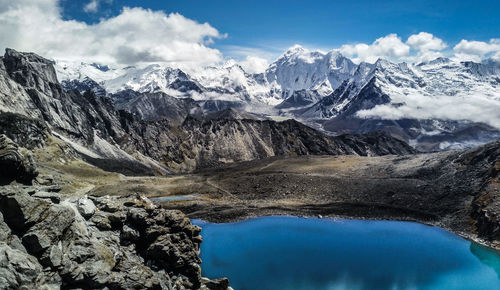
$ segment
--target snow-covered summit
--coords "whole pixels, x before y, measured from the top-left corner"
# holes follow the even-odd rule
[[[279,58],[269,66],[265,73],[267,82],[276,90],[281,91],[284,99],[291,96],[294,91],[322,89],[322,94],[326,95],[330,93],[344,81],[352,76],[357,66],[350,60],[342,56],[339,52],[333,51],[326,53],[319,51],[311,51],[299,46],[293,46],[288,50]]]
[[[125,70],[110,68],[109,66],[101,64],[58,60],[54,64],[59,81],[83,80],[87,77],[98,83],[106,80],[115,78],[122,74]]]

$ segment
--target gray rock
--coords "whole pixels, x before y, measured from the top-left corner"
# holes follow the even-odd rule
[[[226,278],[222,278],[214,280],[210,280],[205,278],[202,278],[202,289],[205,288],[205,289],[214,290],[223,290],[228,289],[229,285],[229,280]]]
[[[80,213],[83,217],[87,219],[91,217],[96,211],[96,209],[97,209],[92,200],[91,200],[86,196],[83,197],[78,199],[76,203],[77,204],[77,208]]]
[[[26,251],[19,238],[15,235],[13,235],[10,229],[6,223],[4,222],[2,213],[0,211],[0,242],[4,242],[5,243],[13,249],[16,249],[21,251],[26,252]]]
[[[42,216],[38,216],[35,223],[24,235],[22,239],[25,246],[29,252],[36,253],[44,253],[50,246],[58,243],[58,241],[62,240],[68,228],[74,224],[75,220],[75,213],[71,208],[56,204],[49,206]]]
[[[52,267],[57,267],[61,266],[63,257],[62,246],[62,244],[60,240],[59,243],[56,245],[52,245],[50,249],[49,256],[50,263]]]
[[[122,229],[120,237],[122,241],[132,242],[137,241],[140,237],[140,235],[138,231],[129,227],[128,225],[124,225]]]
[[[31,196],[43,199],[48,199],[52,202],[55,203],[59,203],[60,201],[60,196],[58,193],[52,192],[38,191]]]
[[[28,154],[23,155],[17,144],[15,143],[5,135],[1,134],[0,137],[0,185],[8,184],[14,180],[24,184],[31,184],[32,180],[38,175],[33,158]]]
[[[13,249],[4,243],[0,242],[0,289],[18,289],[22,287],[26,289],[36,289],[41,286],[37,283],[40,278],[42,267],[38,262],[36,258],[26,253],[19,250]]]
[[[99,230],[106,231],[112,230],[112,226],[111,222],[109,218],[110,214],[106,213],[102,211],[99,211],[94,214],[90,220]]]
[[[111,289],[195,289],[201,287],[201,273],[199,253],[199,228],[192,226],[188,219],[179,211],[169,211],[159,208],[148,199],[140,196],[118,197],[87,197],[64,200],[58,204],[52,203],[50,199],[36,197],[37,189],[18,186],[7,186],[0,189],[0,282],[0,288],[15,289],[24,287],[30,289],[84,288]],[[77,207],[80,203],[86,207],[94,204],[98,206],[89,212]],[[16,234],[21,237],[22,245],[17,238]],[[89,220],[83,218],[84,213]],[[105,209],[114,211],[108,213]]]

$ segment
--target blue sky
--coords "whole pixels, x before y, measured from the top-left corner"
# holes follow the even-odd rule
[[[379,58],[400,62],[416,63],[442,57],[448,57],[463,60],[481,61],[486,58],[500,59],[500,1],[328,1],[324,0],[302,1],[255,0],[251,1],[151,0],[0,0],[0,47],[11,47],[19,50],[30,51],[55,60],[82,61],[121,66],[163,63],[180,67],[195,67],[220,64],[233,59],[252,72],[262,71],[289,47],[298,44],[310,49],[328,50],[335,49],[358,63],[364,61],[373,63]]]
[[[235,47],[257,48],[277,55],[284,49],[294,44],[300,44],[307,47],[328,50],[349,43],[370,43],[380,37],[393,33],[405,39],[411,35],[423,31],[431,33],[453,46],[462,39],[482,41],[500,37],[500,1],[332,1],[325,0],[305,1],[290,0],[286,1],[272,0],[230,1],[214,0],[210,1],[190,0],[175,1],[169,0],[148,0],[144,1],[128,0],[100,1],[97,12],[85,12],[83,8],[88,2],[83,1],[63,0],[62,5],[64,18],[81,20],[90,24],[97,22],[102,18],[108,18],[120,14],[122,7],[140,7],[164,11],[168,13],[175,12],[201,23],[207,22],[222,33],[227,33],[227,38],[217,40],[212,46],[231,56]]]

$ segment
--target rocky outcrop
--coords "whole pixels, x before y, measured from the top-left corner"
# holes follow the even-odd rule
[[[60,202],[46,197],[47,187],[29,187],[17,185],[0,187],[0,288],[5,289],[40,289],[44,287],[52,289],[63,288],[108,289],[227,289],[227,280],[210,281],[201,277],[199,246],[202,240],[199,227],[190,224],[190,220],[179,211],[163,210],[143,196],[112,197],[108,196],[99,197],[95,196],[64,199]],[[226,287],[216,288],[221,285]]]
[[[45,141],[49,134],[46,124],[41,120],[26,117],[20,114],[7,112],[3,113],[0,112],[0,133],[5,135],[19,145],[28,149],[40,148],[45,145]]]
[[[35,167],[34,161],[30,154],[27,151],[23,154],[17,144],[4,135],[0,135],[0,185],[8,184],[13,181],[16,181],[25,184],[31,184],[32,180],[38,175],[38,173]]]

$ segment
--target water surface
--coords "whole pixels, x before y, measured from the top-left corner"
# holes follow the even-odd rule
[[[189,200],[193,199],[199,196],[199,194],[188,194],[186,195],[177,195],[163,196],[150,198],[154,201],[159,202],[167,202],[176,201]]]
[[[201,246],[201,252],[203,275],[210,278],[228,277],[233,288],[237,289],[500,289],[500,256],[497,252],[463,239],[442,229],[411,222],[340,220],[288,217],[263,217],[236,223],[214,224],[193,219],[193,223],[201,226],[204,240]]]

